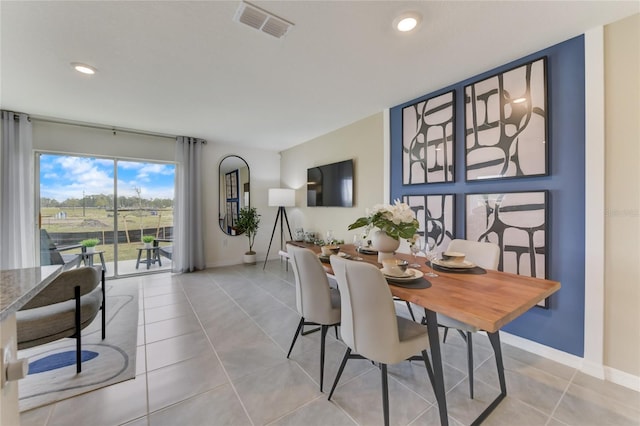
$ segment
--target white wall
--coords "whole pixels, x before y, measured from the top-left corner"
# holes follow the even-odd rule
[[[132,133],[65,124],[54,123],[33,119],[33,146],[35,150],[71,154],[85,154],[97,156],[116,157],[130,159],[140,159],[174,162],[175,139],[166,137],[151,136]]]
[[[228,155],[236,155],[241,157],[248,163],[250,174],[250,203],[252,207],[256,207],[261,217],[260,225],[253,249],[257,252],[257,259],[263,261],[266,254],[277,209],[267,205],[267,189],[280,187],[280,154],[270,151],[236,147],[232,145],[208,142],[203,151],[203,169],[205,220],[204,226],[206,235],[205,244],[206,266],[210,267],[230,265],[242,263],[244,252],[248,251],[248,240],[244,235],[238,236],[230,236],[224,233],[218,225],[219,201],[218,189],[220,185],[218,167],[221,160]],[[270,258],[276,258],[278,250],[272,247]]]
[[[282,152],[281,167],[281,179],[284,187],[296,189],[296,207],[286,209],[292,229],[299,227],[320,233],[320,237],[324,238],[326,230],[332,229],[336,239],[343,239],[349,244],[356,231],[348,231],[348,225],[364,214],[366,209],[383,202],[384,172],[383,168],[384,160],[383,152],[384,134],[383,112],[381,112]],[[354,159],[354,208],[326,207],[306,207],[306,181],[308,168],[349,159]]]

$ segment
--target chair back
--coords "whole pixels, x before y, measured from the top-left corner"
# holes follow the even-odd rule
[[[315,253],[309,249],[297,247],[292,245],[287,245],[287,252],[290,257],[295,278],[296,298],[296,306],[299,313],[303,317],[308,321],[320,324],[325,324],[333,322],[331,314],[333,308],[331,302],[330,288],[328,279],[325,271],[320,261]]]
[[[391,292],[385,279],[380,270],[376,266],[367,263],[343,259],[337,256],[331,256],[330,260],[341,294],[341,336],[344,342],[354,351],[371,360],[378,361],[395,358],[399,342],[398,327],[394,303]]]
[[[23,310],[30,309],[62,302],[74,299],[75,296],[74,291],[75,286],[80,286],[80,297],[94,290],[100,283],[102,279],[102,270],[101,266],[95,266],[93,267],[83,267],[62,272],[53,281],[21,308]]]
[[[495,270],[498,266],[500,257],[500,249],[497,244],[489,242],[481,242],[459,239],[453,239],[450,243],[447,250],[465,253],[465,259],[470,261],[483,268]]]
[[[42,266],[47,265],[62,265],[65,263],[60,253],[57,249],[56,245],[51,238],[48,233],[46,229],[40,229],[40,245],[41,261],[40,263]]]

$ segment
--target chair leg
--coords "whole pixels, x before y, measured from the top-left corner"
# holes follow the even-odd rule
[[[334,327],[335,331],[335,335],[337,340],[339,339],[338,332],[338,325],[335,325]]]
[[[348,346],[344,356],[338,371],[328,398],[328,400],[330,400],[333,394],[345,366],[351,352],[351,350]]]
[[[102,291],[102,298],[103,296],[101,311],[102,309],[102,340],[104,340],[106,336],[106,301],[105,278],[105,271],[106,270],[102,269],[101,279]]]
[[[382,389],[383,414],[384,416],[384,425],[387,426],[389,425],[389,409],[388,386],[387,365],[383,363],[380,364],[381,369]]]
[[[287,356],[288,359],[293,349],[293,348],[298,336],[300,333],[303,327],[304,323],[304,317],[302,317],[297,328],[296,332],[294,336],[289,350]]]
[[[414,314],[409,301],[406,301],[406,305],[409,311],[411,317],[414,322],[416,321],[415,318]]]
[[[474,399],[474,378],[473,355],[472,336],[472,332],[467,332],[467,337],[466,341],[467,345],[468,367],[469,383],[470,399]]]
[[[75,327],[76,349],[76,372],[81,373],[81,315],[80,287],[76,286],[74,289],[75,303]]]
[[[325,325],[321,325],[321,344],[320,367],[320,390],[322,393],[323,389],[324,368],[325,352],[325,346],[326,336],[329,326]]]
[[[449,328],[448,327],[444,327],[444,332],[443,343],[446,343],[446,340],[448,333]]]
[[[428,355],[426,350],[422,350],[422,356],[429,378],[431,383],[434,388],[435,379],[432,367],[430,363]]]

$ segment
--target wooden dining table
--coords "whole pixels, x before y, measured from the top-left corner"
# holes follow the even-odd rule
[[[560,283],[556,281],[530,277],[493,270],[478,274],[437,269],[437,277],[424,277],[431,284],[426,288],[414,288],[390,284],[391,293],[395,296],[424,308],[434,372],[434,391],[438,403],[441,425],[448,425],[448,420],[442,362],[436,313],[443,314],[485,331],[488,336],[495,355],[500,389],[500,393],[472,424],[480,424],[493,410],[507,394],[499,333],[500,329],[547,297],[560,289]],[[340,252],[354,259],[380,266],[377,255],[357,252],[354,245],[346,244],[340,246]],[[309,243],[289,241],[288,244],[310,249],[317,253],[321,252],[320,247]],[[431,271],[424,258],[419,257],[420,270],[424,273]],[[395,257],[413,262],[413,256],[396,252]],[[330,263],[323,263],[328,275],[334,275]]]

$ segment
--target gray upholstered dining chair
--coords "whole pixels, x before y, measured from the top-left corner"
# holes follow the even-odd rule
[[[102,339],[106,337],[105,291],[104,272],[100,266],[88,266],[62,272],[46,287],[26,304],[16,313],[17,331],[17,349],[26,349],[67,337],[76,337],[76,372],[81,373],[81,330],[88,326],[95,318],[100,310],[102,311]]]
[[[330,261],[342,296],[341,334],[347,348],[328,398],[331,399],[344,368],[349,358],[365,358],[380,364],[382,384],[382,393],[384,424],[389,425],[389,405],[387,375],[387,365],[401,362],[408,359],[415,360],[422,359],[433,387],[434,380],[433,371],[426,350],[429,346],[428,332],[426,327],[396,314],[393,298],[387,282],[379,269],[371,264],[343,259],[337,256],[331,256]],[[421,353],[420,357],[414,355]]]
[[[337,334],[337,326],[340,322],[341,309],[340,304],[340,294],[338,290],[330,287],[326,273],[320,261],[315,253],[308,249],[287,245],[287,250],[295,277],[296,299],[296,306],[301,318],[287,354],[288,359],[298,337],[303,331],[304,325],[320,325],[321,335],[320,376],[320,392],[323,388],[325,348],[326,335],[329,327],[334,326]]]
[[[497,269],[500,257],[500,249],[498,245],[488,242],[481,242],[459,239],[453,239],[446,250],[464,253],[466,259],[485,269]],[[474,377],[473,354],[472,333],[478,332],[479,329],[470,325],[441,314],[437,314],[438,322],[440,326],[445,327],[443,342],[446,342],[449,327],[456,329],[465,341],[467,345],[467,358],[469,381],[469,387],[470,397],[472,400],[474,396],[473,385]]]

